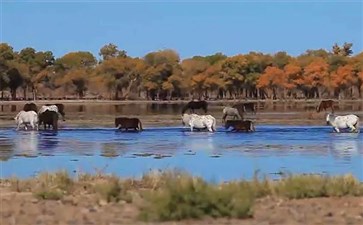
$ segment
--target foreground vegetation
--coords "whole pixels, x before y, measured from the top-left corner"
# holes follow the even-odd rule
[[[254,179],[250,181],[236,181],[218,184],[208,183],[201,178],[193,177],[183,173],[175,172],[152,173],[144,175],[141,179],[121,179],[115,176],[93,175],[79,175],[73,178],[63,171],[51,174],[46,173],[30,179],[22,180],[15,178],[1,181],[1,188],[8,187],[11,191],[22,192],[32,192],[37,199],[44,200],[61,200],[73,195],[95,195],[103,204],[123,202],[127,204],[136,204],[140,209],[139,219],[150,221],[158,221],[192,219],[200,219],[206,216],[217,218],[223,217],[230,218],[245,218],[252,217],[254,213],[254,204],[256,200],[269,196],[275,196],[288,199],[296,199],[324,197],[363,196],[363,184],[350,175],[333,177],[313,175],[301,175],[287,176],[283,179],[274,181],[266,179]]]
[[[252,52],[229,57],[221,53],[208,56],[197,56],[187,59],[181,60],[177,52],[170,50],[151,52],[140,58],[130,58],[124,50],[119,50],[115,44],[107,44],[100,49],[101,60],[97,60],[93,53],[81,51],[71,52],[59,58],[55,58],[51,51],[37,51],[31,47],[22,49],[17,53],[8,43],[0,43],[0,85],[1,99],[7,98],[15,100],[20,94],[24,99],[53,98],[69,98],[101,97],[105,99],[152,99],[211,98],[292,99],[307,98],[311,99],[324,98],[355,99],[362,98],[363,88],[363,52],[352,56],[351,43],[345,43],[341,46],[335,44],[330,51],[321,49],[315,50],[308,50],[297,57],[293,57],[282,51],[271,55],[258,52]]]

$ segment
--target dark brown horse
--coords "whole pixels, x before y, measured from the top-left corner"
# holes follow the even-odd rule
[[[241,115],[245,112],[249,111],[254,113],[255,114],[256,114],[257,108],[257,104],[253,102],[249,102],[247,103],[238,103],[232,106],[232,107],[237,109],[240,115]]]
[[[56,105],[58,109],[58,111],[62,116],[62,120],[65,121],[65,116],[64,107],[65,109],[64,104],[46,104],[46,106]]]
[[[242,131],[251,132],[255,131],[254,123],[252,121],[248,120],[227,120],[225,123],[225,129],[229,129],[227,128],[231,127],[233,128],[232,131]]]
[[[58,130],[58,113],[54,112],[55,111],[50,111],[46,110],[46,111],[40,114],[39,117],[39,127],[43,122],[44,126],[44,130],[48,129],[46,125],[49,125],[49,129],[51,125],[53,130]]]
[[[207,112],[208,104],[207,102],[203,100],[204,101],[191,101],[186,104],[183,108],[182,110],[182,114],[184,114],[189,108],[190,112],[194,113],[194,110],[197,109],[203,109],[205,113]]]
[[[326,109],[331,108],[333,114],[334,112],[334,101],[332,100],[322,100],[318,106],[317,106],[316,110],[318,113],[323,110],[326,111]]]
[[[38,111],[38,109],[35,103],[26,103],[23,108],[23,110],[27,112],[29,111],[33,111],[37,113]]]
[[[138,118],[133,118],[121,117],[117,117],[119,118],[115,118],[115,127],[121,130],[123,127],[127,132],[128,130],[129,129],[133,129],[136,131],[141,131],[143,130],[141,122]]]

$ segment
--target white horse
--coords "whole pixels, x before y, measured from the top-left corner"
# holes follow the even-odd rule
[[[26,112],[22,110],[14,118],[17,124],[17,126],[16,130],[19,130],[21,124],[22,126],[22,123],[25,127],[25,130],[27,130],[27,126],[28,124],[34,129],[38,130],[38,116],[36,112],[32,111],[30,111]]]
[[[358,132],[360,131],[359,122],[359,117],[355,115],[351,114],[342,116],[338,116],[328,113],[326,117],[326,121],[328,125],[330,125],[329,124],[333,126],[335,131],[339,133],[341,131],[338,129],[343,129],[350,128],[351,132]]]
[[[216,120],[213,116],[209,115],[202,115],[202,116],[195,114],[183,114],[182,117],[182,122],[185,127],[186,124],[190,126],[191,131],[193,131],[193,128],[202,129],[206,128],[211,132],[217,131],[216,130]]]
[[[59,113],[58,107],[56,105],[52,105],[48,106],[44,105],[39,109],[38,114],[39,115],[47,110],[49,111],[53,111],[57,113]]]
[[[239,112],[238,109],[230,107],[229,108],[228,106],[223,108],[223,116],[222,121],[225,121],[226,117],[229,116],[233,116],[233,119],[242,119],[242,117]]]

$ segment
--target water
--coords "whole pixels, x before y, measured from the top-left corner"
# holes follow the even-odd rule
[[[41,172],[65,169],[71,173],[80,172],[86,172],[93,173],[98,172],[111,173],[126,177],[140,177],[143,173],[156,169],[180,169],[195,175],[201,176],[210,181],[224,181],[243,178],[251,179],[255,171],[273,178],[278,177],[281,172],[296,173],[311,173],[335,175],[350,173],[363,181],[363,134],[341,133],[333,133],[330,126],[262,126],[257,125],[255,133],[237,133],[225,132],[224,128],[218,126],[217,133],[199,132],[190,132],[187,128],[177,127],[163,127],[149,128],[139,133],[130,133],[120,132],[108,128],[78,129],[62,129],[57,132],[47,131],[16,131],[12,128],[6,128],[0,129],[0,143],[1,177],[9,177],[13,175],[20,177],[29,177]]]

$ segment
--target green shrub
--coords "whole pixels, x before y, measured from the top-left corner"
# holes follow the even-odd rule
[[[236,183],[225,184],[218,186],[209,184],[199,178],[185,177],[181,177],[177,178],[171,178],[165,181],[165,185],[155,192],[150,192],[146,195],[147,205],[141,209],[141,219],[149,221],[164,221],[171,220],[194,219],[198,219],[207,215],[214,217],[228,217],[245,218],[252,215],[253,194],[249,188],[243,189],[242,186]]]

